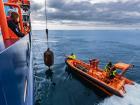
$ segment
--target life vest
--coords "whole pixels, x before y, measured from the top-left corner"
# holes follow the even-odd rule
[[[111,72],[110,75],[111,76],[116,76],[117,71],[115,70]]]
[[[69,58],[67,59],[76,59],[76,55],[71,55],[67,57]]]
[[[108,72],[110,72],[111,67],[113,66],[108,63],[105,67],[105,71]]]

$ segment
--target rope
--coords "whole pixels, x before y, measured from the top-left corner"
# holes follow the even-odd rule
[[[47,28],[47,4],[46,0],[45,1],[45,12],[46,24],[46,30]]]

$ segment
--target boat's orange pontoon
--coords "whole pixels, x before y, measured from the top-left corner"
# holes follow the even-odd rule
[[[75,60],[69,59],[67,59],[66,62],[69,67],[72,68],[71,70],[82,78],[86,81],[100,89],[110,96],[114,94],[119,96],[122,97],[126,93],[124,85],[125,86],[127,84],[133,85],[134,84],[133,81],[132,81],[128,79],[123,76],[126,71],[131,67],[132,67],[132,65],[123,63],[118,63],[114,64],[114,67],[117,69],[122,70],[122,73],[116,75],[115,78],[111,79],[109,79],[107,75],[108,75],[106,71],[105,73],[105,70],[100,69],[98,66],[99,60],[94,60],[92,64],[93,65],[84,62],[80,60],[74,59]]]

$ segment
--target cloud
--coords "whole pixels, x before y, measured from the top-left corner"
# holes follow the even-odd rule
[[[34,12],[38,11],[42,9],[43,5],[32,0],[31,3],[31,10]]]
[[[106,23],[114,25],[129,25],[140,24],[140,1],[138,0],[122,0],[111,2],[112,1],[107,2],[103,2],[93,3],[89,0],[83,0],[79,1],[75,0],[47,0],[47,5],[48,13],[47,11],[48,17],[47,15],[49,22],[55,22],[55,21],[66,24],[75,23],[79,24],[80,22],[86,23],[84,22],[93,23],[99,23],[106,24]],[[32,2],[32,14],[33,20],[39,21],[43,21],[45,20],[44,9],[44,4],[40,4],[33,1]]]

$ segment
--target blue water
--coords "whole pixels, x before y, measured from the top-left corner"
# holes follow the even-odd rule
[[[45,67],[43,60],[43,52],[46,51],[47,47],[46,37],[44,31],[33,31],[33,49],[34,77],[35,89],[34,89],[36,105],[117,105],[121,104],[126,105],[140,105],[140,78],[140,30],[104,30],[84,31],[80,30],[74,31],[64,31],[49,31],[49,45],[54,52],[55,56],[55,63],[52,68],[52,72],[47,72],[46,74],[47,67]],[[116,96],[108,97],[101,97],[102,92],[97,93],[95,89],[90,88],[84,84],[72,75],[66,72],[66,66],[64,61],[65,55],[69,55],[72,52],[77,55],[77,58],[88,62],[88,60],[92,58],[96,58],[100,59],[100,67],[104,67],[107,62],[110,61],[114,63],[121,61],[134,64],[136,66],[131,70],[126,73],[126,77],[136,82],[136,85],[131,87],[126,87],[128,92],[124,98],[120,98]]]

